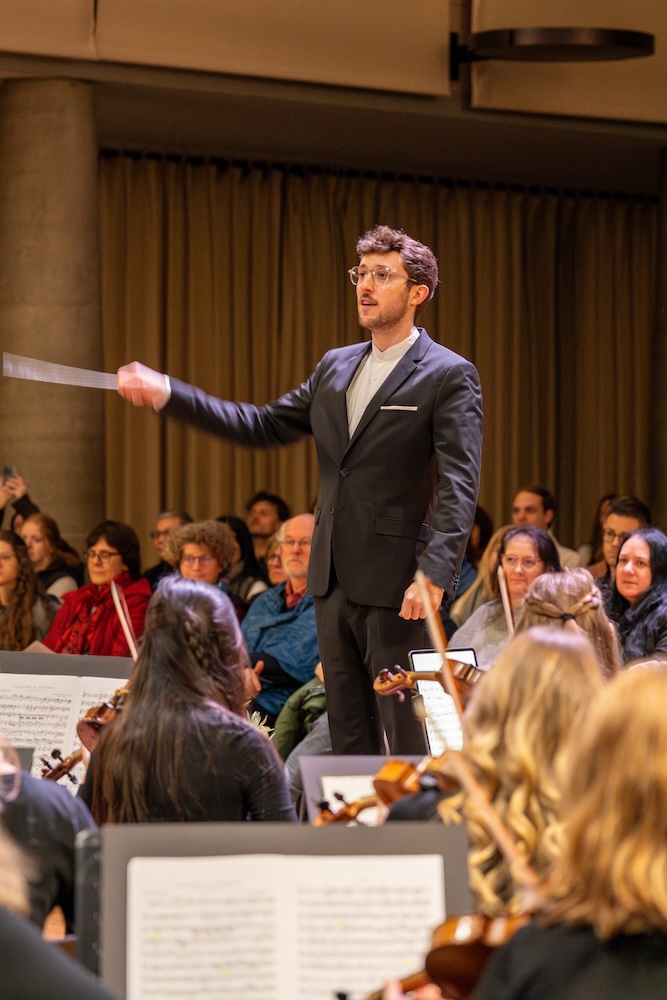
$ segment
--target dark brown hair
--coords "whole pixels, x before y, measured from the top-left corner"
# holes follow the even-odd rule
[[[417,312],[432,298],[439,281],[437,259],[431,250],[425,245],[407,235],[403,230],[390,228],[384,225],[377,225],[359,238],[356,248],[359,258],[371,253],[386,254],[397,252],[401,255],[407,274],[419,284],[427,286],[430,291],[425,301],[418,307]]]
[[[34,624],[33,609],[36,602],[42,602],[47,616],[53,617],[53,613],[49,608],[48,600],[41,587],[30,562],[27,547],[21,538],[12,531],[0,530],[0,541],[9,544],[18,561],[19,569],[15,586],[9,597],[8,603],[5,609],[0,615],[0,650],[21,651],[34,640]]]
[[[93,784],[92,812],[98,822],[144,822],[150,820],[147,789],[169,803],[175,817],[196,811],[198,805],[190,791],[182,751],[186,738],[199,738],[203,755],[207,749],[196,722],[203,712],[218,712],[221,727],[227,714],[242,715],[244,703],[243,667],[249,662],[234,607],[225,594],[210,585],[173,576],[164,577],[149,604],[142,646],[124,708],[102,734],[96,756]]]

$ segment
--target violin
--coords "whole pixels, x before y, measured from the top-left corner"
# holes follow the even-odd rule
[[[89,709],[77,725],[77,734],[86,750],[92,752],[96,747],[101,729],[111,721],[121,709],[130,687],[130,680],[127,684],[116,691],[110,699]],[[66,775],[71,782],[76,784],[79,780],[70,772],[83,758],[83,750],[79,748],[63,759],[59,750],[53,750],[51,755],[58,763],[53,765],[44,758],[40,758],[43,765],[42,778],[56,781]],[[115,607],[129,647],[132,658],[136,662],[138,656],[137,645],[125,599],[121,590],[112,579],[111,591]]]
[[[67,756],[63,758],[60,750],[54,748],[51,752],[51,758],[57,762],[54,764],[42,756],[40,760],[43,766],[41,773],[42,778],[49,780],[57,781],[65,775],[72,784],[78,784],[78,778],[74,775],[71,772],[76,765],[80,763],[83,758],[82,750],[80,747]]]
[[[388,668],[383,669],[374,680],[373,687],[376,693],[385,696],[396,693],[402,700],[404,690],[413,690],[419,681],[439,682],[447,692],[443,676],[442,669],[437,671],[408,671],[396,664],[393,672]],[[462,706],[466,706],[475,685],[485,673],[471,664],[460,661],[455,661],[447,657],[449,664],[453,664],[451,672]]]
[[[490,918],[478,913],[449,918],[436,928],[432,936],[431,948],[425,960],[425,970],[401,980],[400,985],[404,994],[428,984],[436,983],[448,1000],[470,1000],[480,976],[495,948],[507,943],[516,931],[529,922],[530,918],[527,914]],[[378,990],[369,995],[365,1000],[382,1000],[383,990]]]
[[[336,823],[345,823],[354,822],[362,811],[378,806],[378,798],[374,795],[363,797],[351,803],[347,803],[341,793],[335,793],[334,797],[342,803],[341,808],[335,811],[331,809],[328,801],[322,800],[318,805],[320,812],[313,822],[314,827]]]
[[[122,708],[130,687],[129,681],[126,686],[116,690],[111,698],[100,705],[89,709],[85,716],[77,725],[77,735],[86,749],[92,752],[96,747],[101,729],[114,719],[116,715]]]

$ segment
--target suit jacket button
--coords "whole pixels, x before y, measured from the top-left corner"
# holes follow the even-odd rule
[[[330,514],[332,514],[332,516],[335,512],[335,507],[331,507],[330,510]]]
[[[346,468],[343,468],[339,470],[339,475],[343,478],[347,478],[350,474],[350,470]]]

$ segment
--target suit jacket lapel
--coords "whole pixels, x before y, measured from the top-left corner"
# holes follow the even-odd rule
[[[351,354],[349,358],[343,363],[335,374],[333,380],[334,397],[332,408],[332,427],[335,431],[337,444],[337,452],[342,456],[347,448],[349,440],[349,427],[347,409],[346,394],[354,375],[364,356],[370,352],[371,346],[369,341],[360,345],[359,350]]]
[[[363,415],[349,443],[348,447],[352,445],[376,415],[379,410],[400,386],[414,371],[418,364],[422,359],[431,342],[425,330],[420,328],[420,336],[398,363],[390,375],[369,402]]]

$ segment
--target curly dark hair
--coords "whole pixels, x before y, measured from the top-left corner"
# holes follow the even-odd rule
[[[0,615],[0,649],[18,651],[25,649],[34,639],[34,607],[37,602],[43,603],[46,614],[52,615],[47,598],[30,563],[27,547],[21,538],[12,531],[0,530],[0,541],[9,545],[17,559],[19,569],[15,585],[9,596],[8,603]]]
[[[425,285],[429,291],[427,298],[417,309],[418,313],[432,297],[439,282],[437,260],[430,248],[409,236],[401,229],[394,229],[385,225],[377,225],[358,239],[356,250],[359,258],[372,253],[384,254],[399,252],[408,275],[420,285]]]
[[[164,548],[164,559],[177,569],[180,564],[183,553],[183,549],[186,544],[196,544],[207,548],[220,565],[222,576],[227,575],[231,567],[234,552],[235,542],[233,531],[227,524],[211,519],[182,525],[170,533],[166,540]]]

